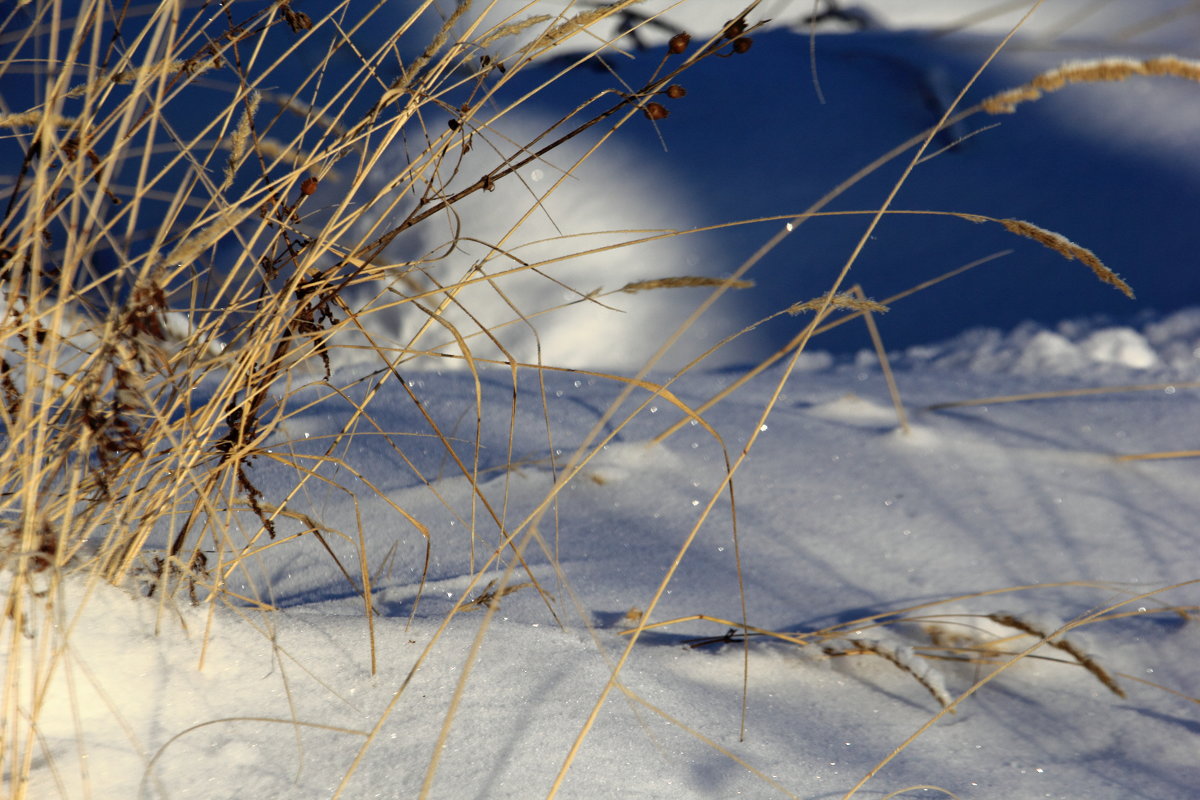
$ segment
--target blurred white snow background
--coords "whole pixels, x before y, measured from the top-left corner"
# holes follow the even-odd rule
[[[685,230],[800,212],[860,167],[935,123],[999,40],[1026,11],[1024,3],[761,3],[753,18],[768,20],[745,55],[711,61],[687,73],[685,98],[663,101],[671,116],[655,122],[637,118],[567,178],[582,144],[530,164],[467,203],[453,230],[427,231],[392,246],[395,261],[439,254],[438,280],[498,274],[445,303],[446,318],[474,333],[464,309],[485,325],[508,322],[498,335],[520,361],[611,369],[639,368],[707,295],[702,288],[619,293],[630,282],[685,275],[726,278],[784,223],[780,220],[687,235],[548,264],[539,274],[503,272],[577,251],[583,241],[599,247],[672,229]],[[1008,329],[1028,320],[1049,327],[1065,318],[1100,315],[1131,326],[1200,301],[1200,272],[1191,209],[1200,206],[1200,160],[1193,142],[1200,118],[1194,83],[1142,77],[1122,85],[1073,86],[1009,116],[977,115],[938,135],[930,158],[907,180],[892,209],[964,212],[1029,220],[1089,248],[1134,286],[1138,299],[1132,303],[1058,255],[1003,231],[948,218],[899,216],[884,219],[851,274],[871,298],[883,299],[981,258],[989,261],[951,281],[900,301],[880,323],[886,346],[895,349],[934,342],[976,325]],[[1052,2],[1035,12],[958,107],[963,108],[1068,60],[1106,56],[1196,55],[1200,18],[1190,2],[1143,3]],[[580,96],[601,97],[639,83],[662,57],[664,40],[683,30],[699,41],[718,33],[729,18],[731,3],[636,3],[610,27],[636,30],[597,67],[550,86],[488,130],[470,132],[474,149],[453,166],[456,187],[474,181],[487,159],[522,156],[514,143],[545,129]],[[660,367],[679,367],[712,343],[825,290],[868,222],[865,216],[811,220],[745,275],[756,286],[729,292]],[[758,360],[794,336],[797,321],[787,317],[757,328],[704,362],[715,368]],[[455,348],[451,336],[410,307],[375,320],[404,344],[423,328],[417,349]],[[867,211],[880,207],[908,154],[846,191],[828,210]],[[811,349],[847,353],[868,345],[858,324],[815,339]],[[492,3],[491,22],[565,9],[566,4]],[[556,60],[529,71],[508,98],[548,80],[573,56],[556,51]],[[495,349],[480,342],[479,357],[496,357]],[[458,234],[455,253],[438,250]],[[595,37],[581,37],[576,47],[595,47]],[[562,185],[543,203],[542,194],[562,178]],[[815,14],[817,36],[803,23]],[[497,45],[516,50],[520,38]]]

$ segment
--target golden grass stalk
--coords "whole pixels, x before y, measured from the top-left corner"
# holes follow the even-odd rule
[[[799,796],[794,794],[776,778],[764,771],[755,767],[730,749],[682,720],[670,714],[623,684],[619,688],[624,696],[655,713],[672,725],[684,731],[716,752],[753,774],[764,784],[792,800],[800,800]]]
[[[831,297],[825,295],[805,301],[796,303],[786,308],[786,313],[793,316],[808,312],[817,312],[823,309],[855,310],[853,311],[884,313],[889,310],[887,306],[883,304],[852,292],[837,293]]]
[[[546,31],[536,41],[531,44],[531,48],[549,46],[561,43],[575,34],[588,28],[614,14],[643,0],[617,0],[617,2],[599,5],[595,8],[580,12]]]
[[[632,294],[649,290],[677,288],[718,287],[741,289],[751,288],[755,285],[753,281],[745,280],[735,280],[697,276],[679,276],[665,278],[636,281],[628,283],[617,291]]]
[[[1170,383],[1139,384],[1059,390],[988,397],[938,403],[927,406],[925,410],[941,410],[950,408],[1000,404],[1004,403],[1092,396],[1119,393],[1147,391],[1163,391],[1184,388],[1200,388],[1200,382],[1174,382]]]
[[[68,128],[76,124],[79,119],[75,117],[58,114],[48,115],[40,109],[31,109],[26,111],[0,114],[0,128],[18,129],[36,127],[45,121],[54,128]]]
[[[791,352],[799,342],[798,335],[700,405],[697,409],[697,413],[703,413],[723,400]],[[1003,251],[964,265],[884,299],[882,303],[887,306],[1004,255],[1008,255],[1012,251]],[[819,335],[840,326],[859,316],[865,316],[866,311],[856,311],[828,322],[817,328],[813,335]],[[661,442],[683,428],[687,423],[682,420],[671,426],[655,437],[655,441]],[[693,363],[701,363],[699,359]]]
[[[910,646],[897,646],[881,641],[866,639],[836,639],[822,643],[821,649],[827,655],[832,657],[868,653],[877,655],[913,677],[943,708],[949,708],[954,699],[947,691],[939,673],[932,669],[926,661],[920,659]]]
[[[1131,299],[1135,297],[1131,287],[1106,265],[1090,250],[1074,243],[1060,234],[1026,221],[1014,219],[999,219],[999,223],[1012,233],[1033,240],[1058,253],[1068,260],[1078,260],[1087,265],[1100,280],[1113,286]]]
[[[874,309],[862,308],[861,312],[882,370],[897,417],[902,432],[907,434],[911,431],[907,414],[898,385],[893,372],[887,352],[873,314]],[[860,285],[856,284],[851,290],[851,294],[857,299],[864,302],[869,302]]]
[[[251,135],[254,118],[257,112],[261,99],[261,93],[256,90],[252,90],[245,99],[245,107],[236,129],[230,138],[228,159],[224,171],[224,179],[219,187],[219,191],[224,191],[232,185],[237,168],[247,151],[247,143]]]
[[[222,67],[219,59],[214,58],[210,60],[175,60],[161,62],[134,69],[117,70],[101,75],[89,83],[77,85],[66,92],[63,97],[70,99],[84,96],[101,89],[108,84],[125,84],[140,80],[149,80],[157,77],[164,73],[174,73],[184,71],[193,76]]]
[[[532,27],[552,19],[549,15],[543,14],[539,15],[531,15],[520,20],[499,26],[477,42],[479,46],[485,48],[500,40],[518,35]]]
[[[981,102],[982,109],[989,114],[1013,113],[1020,104],[1040,99],[1044,94],[1056,92],[1072,84],[1119,82],[1138,76],[1175,77],[1194,82],[1200,82],[1200,61],[1168,55],[1142,60],[1123,58],[1107,58],[1069,62],[1057,68],[1041,74],[1025,85],[998,93]]]
[[[1018,630],[1041,639],[1047,644],[1068,654],[1113,693],[1122,698],[1126,696],[1124,691],[1116,682],[1115,678],[1092,656],[1083,651],[1079,646],[1058,632],[1061,626],[1050,628],[1020,616],[1010,613],[998,612],[987,615],[987,618],[998,624]]]
[[[452,32],[457,24],[473,5],[473,0],[461,0],[439,29],[437,33],[418,58],[414,60],[392,84],[392,90],[397,93],[409,90],[414,83],[416,76],[432,62],[437,54],[446,46]]]
[[[1200,457],[1200,450],[1181,450],[1179,451],[1160,451],[1147,453],[1119,455],[1115,458],[1119,461],[1138,461],[1161,460],[1168,460]]]
[[[178,243],[174,249],[166,256],[163,263],[171,267],[190,264],[244,220],[248,212],[244,211],[239,215],[231,214],[223,215],[223,218],[200,229]]]

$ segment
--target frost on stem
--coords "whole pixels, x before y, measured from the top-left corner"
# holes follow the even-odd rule
[[[912,647],[904,645],[892,645],[881,641],[866,639],[837,639],[823,643],[822,649],[825,654],[831,656],[839,656],[860,653],[870,653],[880,656],[898,668],[908,673],[932,695],[944,709],[954,701],[945,686],[944,676],[926,661],[916,654]]]
[[[996,623],[1044,640],[1047,644],[1068,654],[1107,688],[1119,697],[1126,697],[1124,690],[1117,684],[1115,679],[1097,660],[1095,656],[1089,654],[1076,643],[1065,636],[1057,634],[1064,626],[1055,622],[1006,612],[998,612],[988,615],[988,619]]]

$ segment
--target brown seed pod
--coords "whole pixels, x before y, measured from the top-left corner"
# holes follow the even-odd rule
[[[748,25],[744,17],[736,20],[727,22],[723,32],[724,37],[731,40],[736,39],[744,33]]]
[[[691,40],[690,35],[684,31],[675,35],[670,39],[668,47],[669,52],[673,54],[682,54],[688,46]]]
[[[648,119],[653,120],[659,120],[664,119],[669,116],[669,110],[661,104],[656,102],[650,102],[645,105],[643,110]]]
[[[448,126],[451,131],[456,131],[461,126],[457,119],[451,118],[446,121]]]
[[[666,88],[665,93],[670,99],[679,99],[686,96],[687,92],[685,88],[677,84],[672,84]]]
[[[753,39],[749,37],[743,37],[737,39],[732,42],[732,48],[735,53],[743,54],[750,50],[753,44]]]
[[[290,8],[290,4],[287,2],[280,4],[280,11],[285,21],[294,33],[312,29],[313,23],[310,17],[306,14],[301,12],[297,12]]]
[[[310,176],[301,183],[300,191],[303,196],[311,196],[316,190],[318,186],[318,178]]]

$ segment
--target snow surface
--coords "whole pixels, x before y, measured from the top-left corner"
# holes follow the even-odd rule
[[[1121,699],[1061,652],[1044,647],[996,677],[926,729],[857,793],[859,797],[1185,798],[1200,784],[1196,624],[1159,607],[1196,604],[1199,501],[1195,460],[1119,461],[1116,456],[1197,448],[1200,312],[1192,211],[1200,200],[1200,161],[1194,153],[1200,86],[1148,81],[1121,87],[1084,87],[1047,99],[923,166],[897,201],[904,207],[950,209],[1031,219],[1093,249],[1138,289],[1136,306],[1040,246],[958,221],[885,224],[853,275],[877,298],[1004,247],[1015,254],[905,302],[880,318],[912,429],[903,433],[860,324],[814,342],[764,421],[760,418],[786,373],[776,366],[703,415],[719,438],[690,423],[660,444],[652,440],[681,417],[669,398],[638,390],[609,417],[622,385],[593,373],[521,371],[515,395],[508,371],[482,372],[479,431],[473,376],[461,370],[406,372],[409,387],[479,475],[477,492],[436,440],[398,435],[407,464],[381,436],[354,440],[354,473],[327,463],[324,479],[362,488],[355,503],[332,484],[310,482],[303,511],[324,528],[358,532],[373,576],[375,675],[361,597],[312,535],[258,552],[225,586],[277,610],[161,604],[105,585],[66,584],[61,658],[47,695],[30,797],[331,797],[416,797],[489,798],[544,797],[594,706],[601,706],[558,797],[841,797],[942,709],[915,677],[880,655],[840,656],[770,638],[690,648],[692,637],[723,637],[728,626],[697,620],[642,632],[606,701],[600,696],[638,618],[683,552],[650,622],[698,614],[740,621],[739,555],[749,624],[796,635],[845,623],[837,648],[868,641],[955,698],[987,672],[977,664],[921,659],[934,624],[969,644],[1015,635],[983,616],[1004,611],[1053,628],[1111,606],[1135,613],[1070,631],[1128,694]],[[572,209],[602,217],[591,230],[689,224],[798,211],[861,164],[935,121],[941,89],[955,90],[986,54],[1012,15],[976,20],[965,34],[930,36],[976,10],[1013,3],[860,3],[879,27],[816,40],[825,106],[813,94],[806,35],[778,25],[747,55],[699,71],[660,132],[641,125],[588,180],[670,181],[654,220],[601,185],[598,211],[570,202],[555,217],[570,232]],[[1040,69],[1076,55],[1194,46],[1197,14],[1130,36],[1112,33],[1186,3],[1049,3],[1025,38],[984,78],[985,92],[1021,83]],[[717,311],[709,339],[821,292],[863,227],[809,223],[754,275],[758,292]],[[548,322],[541,330],[547,363],[632,371],[699,299],[661,291],[647,294],[638,328]],[[661,271],[624,264],[615,284],[664,272],[727,274],[783,221],[702,242],[707,262],[690,264],[686,237],[656,255]],[[792,336],[799,322],[790,317],[669,386],[681,403],[697,407],[740,374],[733,368]],[[291,418],[271,446],[280,452],[319,453],[348,420],[353,406],[334,397]],[[375,421],[397,435],[429,427],[394,383],[370,407]],[[931,409],[951,401],[1134,383],[1154,389]],[[538,580],[503,597],[490,620],[482,607],[446,616],[497,579],[514,586]],[[378,379],[345,362],[330,381],[358,398]],[[711,1],[686,20],[695,35],[717,29],[727,4]],[[573,455],[595,425],[607,441],[568,482]],[[511,571],[500,528],[524,537],[528,568]],[[738,541],[723,477],[753,436],[755,444],[734,478]],[[895,176],[860,187],[844,207],[872,207]],[[253,476],[268,498],[282,493],[284,477],[261,461]],[[879,628],[869,619],[919,605],[921,620]],[[366,487],[368,482],[428,530],[428,541]],[[328,539],[354,576],[359,542]],[[808,3],[762,4],[780,19]],[[1026,636],[1002,644],[1012,654],[1037,643]],[[292,402],[325,396],[315,383]]]
[[[354,453],[363,476],[430,529],[433,560],[417,606],[424,542],[368,493],[358,509],[375,580],[377,674],[372,676],[362,603],[311,537],[262,553],[253,560],[254,583],[237,572],[227,588],[275,603],[277,613],[168,607],[104,586],[91,587],[41,730],[67,796],[79,796],[82,751],[92,792],[103,797],[328,797],[377,725],[379,729],[343,796],[416,797],[460,674],[472,668],[432,786],[431,797],[528,797],[544,795],[624,645],[625,612],[644,608],[724,474],[721,448],[696,425],[657,446],[647,440],[679,416],[661,400],[654,400],[558,494],[557,523],[544,519],[540,531],[562,571],[557,574],[535,544],[527,550],[532,572],[551,595],[562,629],[530,586],[503,598],[474,661],[466,656],[484,618],[482,609],[458,614],[406,687],[407,674],[457,600],[480,595],[499,567],[473,576],[467,557],[473,512],[480,562],[499,544],[463,477],[445,473],[432,493],[382,445]],[[899,377],[914,429],[900,434],[878,368],[850,365],[794,375],[736,481],[739,543],[751,624],[796,633],[928,603],[922,617],[968,635],[990,626],[959,615],[1005,611],[1067,620],[1196,577],[1196,473],[1194,461],[1117,463],[1113,455],[1177,448],[1181,431],[1195,431],[1196,395],[1185,389],[927,411],[934,402],[1093,384],[1080,373],[979,374],[933,366],[902,370]],[[686,637],[724,635],[725,626],[696,622],[644,633],[620,679],[657,713],[617,693],[608,700],[559,796],[775,796],[772,787],[699,739],[706,736],[800,797],[839,796],[940,708],[913,678],[878,657],[828,658],[820,649],[756,640],[749,652],[747,739],[738,741],[744,653],[734,644],[690,650]],[[1159,613],[1086,626],[1074,633],[1129,693],[1118,699],[1075,664],[1025,660],[932,727],[874,780],[861,796],[878,797],[907,786],[933,784],[965,797],[1185,798],[1198,781],[1195,706],[1139,678],[1195,696],[1196,630],[1175,613]],[[737,621],[740,611],[728,505],[720,498],[651,618],[661,620],[700,613]],[[546,426],[534,376],[524,378],[518,400],[516,468],[481,479],[481,492],[515,527],[553,487],[554,471],[532,431]],[[610,381],[569,374],[545,376],[549,424],[562,462],[618,390]],[[736,456],[780,374],[777,369],[705,415]],[[481,470],[505,463],[509,385],[497,376],[486,376]],[[471,411],[471,377],[455,372],[415,380],[423,401],[448,426]],[[325,405],[292,421],[284,434],[296,450],[339,428],[350,411]],[[353,531],[355,512],[337,492],[315,492],[310,501],[320,525]],[[931,661],[927,668],[956,696],[979,676],[974,666]],[[923,629],[911,625],[859,634],[907,649],[927,642]],[[672,390],[694,405],[723,381],[711,374],[686,376]],[[1122,611],[1195,601],[1195,589],[1187,587],[1135,600]],[[374,412],[393,431],[420,429],[415,413],[400,403]],[[443,453],[405,450],[427,477],[446,469]],[[37,769],[33,797],[57,796],[53,773]],[[1124,366],[1125,377],[1162,380],[1171,373]],[[354,543],[334,543],[345,563],[354,563]],[[271,497],[268,469],[255,476]],[[944,600],[998,589],[995,596]]]

